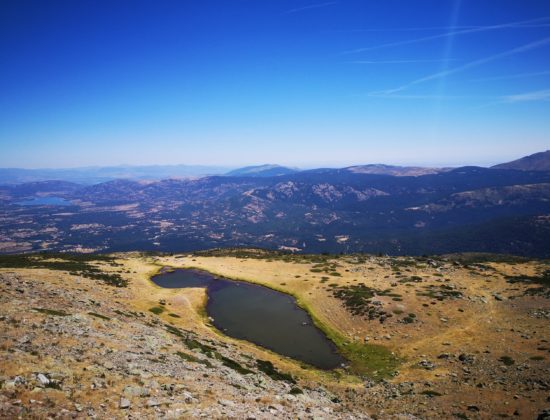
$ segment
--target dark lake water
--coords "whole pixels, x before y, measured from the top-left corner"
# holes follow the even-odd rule
[[[152,277],[152,281],[161,287],[172,288],[206,287],[208,295],[207,312],[212,319],[214,326],[229,336],[249,341],[278,353],[307,363],[322,369],[336,368],[346,361],[337,351],[335,345],[314,325],[308,313],[297,306],[294,298],[289,295],[258,285],[216,277],[206,272],[195,270],[179,269],[173,272],[163,273]]]
[[[36,197],[31,199],[18,202],[16,204],[25,206],[42,205],[68,206],[72,204],[71,202],[62,198],[58,197]]]

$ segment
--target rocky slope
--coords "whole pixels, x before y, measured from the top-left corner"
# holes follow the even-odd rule
[[[193,417],[220,418],[320,418],[326,417],[365,418],[369,416],[350,411],[335,402],[337,398],[321,386],[309,389],[287,381],[275,380],[255,366],[251,355],[242,353],[238,347],[220,341],[199,337],[195,332],[174,327],[161,321],[153,313],[137,311],[127,304],[132,292],[127,289],[99,285],[93,280],[49,272],[49,271],[0,272],[0,321],[1,327],[0,418],[170,418]]]

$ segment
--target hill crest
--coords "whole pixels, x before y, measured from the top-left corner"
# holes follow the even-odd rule
[[[497,169],[511,169],[527,171],[550,171],[550,150],[545,151],[526,156],[516,160],[492,166],[492,168]]]

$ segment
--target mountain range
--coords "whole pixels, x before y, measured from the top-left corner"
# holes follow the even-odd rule
[[[158,165],[138,166],[120,165],[122,166],[98,167],[88,167],[53,169],[33,169],[11,168],[0,168],[0,185],[9,185],[33,182],[56,180],[61,180],[84,184],[93,184],[110,181],[116,179],[155,180],[170,178],[193,178],[226,173],[230,168],[226,167],[193,165]]]
[[[505,253],[542,257],[550,257],[550,171],[543,166],[549,155],[549,151],[513,163],[523,169],[469,167],[435,169],[394,167],[382,165],[356,166],[338,169],[290,170],[287,174],[282,167],[271,165],[228,174],[191,179],[135,180],[119,179],[92,185],[83,185],[65,181],[48,181],[0,186],[0,252],[24,252],[45,250],[66,251],[103,251],[152,250],[170,252],[229,246],[270,248],[300,252],[362,252],[417,255],[468,251]],[[44,197],[59,199],[62,203],[43,202]],[[537,170],[528,170],[531,163]]]
[[[293,174],[299,172],[300,170],[296,168],[291,168],[279,165],[273,164],[263,164],[265,165],[251,166],[245,167],[230,171],[231,172],[226,173],[227,176],[239,176],[262,177],[266,177],[286,175]]]
[[[83,184],[95,184],[119,179],[142,180],[147,180],[151,181],[171,178],[180,179],[198,178],[207,176],[220,175],[235,177],[268,177],[294,174],[302,170],[275,164],[264,164],[233,169],[229,169],[229,167],[197,165],[160,165],[134,166],[126,165],[106,167],[90,167],[55,169],[0,168],[0,185],[10,185],[51,180],[68,181]],[[439,173],[453,169],[449,168],[418,167],[414,166],[400,166],[381,164],[368,164],[343,168],[355,173],[400,176],[418,176]],[[514,161],[493,166],[496,169],[539,170],[550,170],[550,151],[534,154]]]

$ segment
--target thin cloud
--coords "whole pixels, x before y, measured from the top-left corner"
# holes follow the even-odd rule
[[[329,31],[332,32],[343,32],[347,33],[356,32],[417,32],[435,30],[448,30],[450,27],[442,26],[436,26],[432,27],[412,27],[390,28],[371,28],[361,29],[341,30]],[[485,26],[481,26],[459,26],[453,27],[456,29],[469,29],[482,28]]]
[[[550,37],[547,37],[534,42],[529,43],[497,54],[479,59],[451,69],[438,72],[412,81],[399,87],[382,91],[378,93],[393,94],[405,90],[409,87],[444,77],[486,64],[493,61],[543,47],[550,44]]]
[[[547,75],[550,75],[550,70],[544,71],[518,74],[506,75],[474,79],[470,80],[470,82],[480,82],[491,81],[506,80],[519,79],[535,77]]]
[[[481,96],[461,95],[446,95],[424,94],[407,95],[401,94],[387,94],[383,92],[373,92],[366,95],[369,97],[389,99],[402,99],[425,100],[460,100],[483,99],[494,99],[494,97]]]
[[[352,61],[346,62],[352,64],[401,64],[424,63],[437,63],[449,61],[446,59],[405,59],[401,60],[362,60]],[[452,61],[454,61],[454,59],[449,60]]]
[[[491,102],[479,105],[471,109],[474,110],[485,109],[491,107],[508,104],[513,104],[529,102],[546,102],[550,101],[550,89],[545,89],[541,90],[535,91],[525,93],[502,96]]]
[[[536,91],[506,96],[502,98],[502,102],[509,103],[527,102],[531,102],[550,101],[550,89],[546,89],[542,90]]]
[[[449,26],[433,26],[431,27],[410,27],[378,28],[350,29],[335,30],[325,31],[328,33],[351,33],[374,32],[418,32],[438,30],[449,30]],[[479,29],[483,29],[487,28],[487,25],[460,25],[458,26],[453,26],[453,30]],[[521,25],[510,27],[519,29],[528,28],[539,28],[550,27],[550,24],[523,24]],[[437,35],[441,37],[441,34]]]
[[[337,4],[338,3],[334,1],[332,2],[328,2],[313,4],[301,7],[288,10],[282,13],[285,15],[290,14],[291,14],[303,11],[320,8],[326,7]]]
[[[414,27],[394,28],[375,28],[353,29],[337,29],[324,32],[328,33],[349,33],[372,32],[415,32],[438,31],[449,31],[449,26],[412,26]],[[544,24],[532,25],[527,25],[529,24],[514,26],[510,29],[518,28],[516,29],[531,28],[546,28],[550,27],[550,23],[542,23]],[[453,26],[453,30],[464,29],[482,29],[487,28],[487,25],[459,25],[457,26]]]
[[[348,54],[353,54],[380,49],[398,46],[407,45],[438,39],[460,35],[511,28],[519,28],[530,27],[528,25],[536,22],[547,21],[550,17],[545,17],[534,19],[503,24],[493,25],[460,30],[456,31],[456,30],[449,31],[445,33],[407,40],[389,43],[368,47],[345,51],[341,54],[347,55]]]

